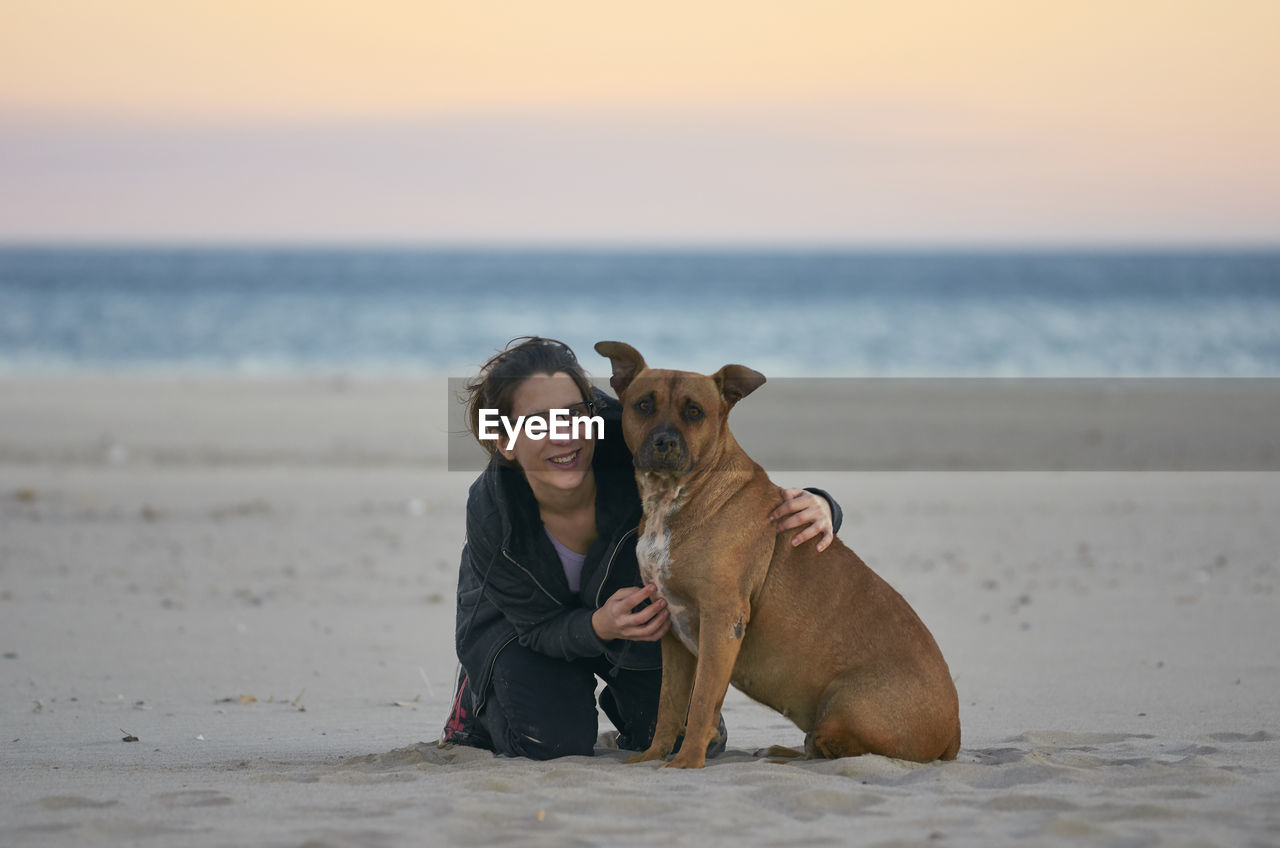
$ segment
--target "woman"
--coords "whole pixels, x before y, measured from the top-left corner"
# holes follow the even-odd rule
[[[651,585],[641,587],[635,545],[641,511],[632,462],[621,433],[621,410],[617,402],[592,387],[572,351],[559,341],[537,337],[517,339],[483,366],[479,377],[468,386],[467,412],[470,431],[480,439],[480,409],[495,410],[510,422],[521,416],[546,417],[551,409],[569,409],[574,416],[600,415],[605,421],[604,438],[593,439],[581,431],[566,439],[518,437],[479,441],[490,452],[490,464],[470,488],[457,600],[456,644],[463,671],[442,742],[480,746],[501,754],[539,759],[592,754],[597,737],[596,678],[606,681],[598,703],[618,729],[619,748],[645,750],[653,736],[661,677],[660,640],[669,627],[668,610]],[[786,490],[784,502],[769,517],[780,532],[804,527],[792,540],[797,545],[816,537],[819,551],[829,545],[840,523],[839,507],[819,490]],[[723,729],[709,754],[723,749],[725,734]]]

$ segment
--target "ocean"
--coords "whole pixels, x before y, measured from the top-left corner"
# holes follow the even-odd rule
[[[660,250],[0,247],[0,373],[149,372],[263,376],[311,374],[467,376],[512,337],[535,334],[557,337],[572,345],[591,374],[607,375],[607,364],[590,347],[602,338],[630,342],[654,365],[710,371],[729,361],[745,363],[771,376],[1232,377],[1280,376],[1280,251],[956,251]]]

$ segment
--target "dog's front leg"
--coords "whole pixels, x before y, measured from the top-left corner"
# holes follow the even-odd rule
[[[691,691],[693,687],[696,659],[673,632],[668,632],[661,641],[662,671],[658,711],[653,739],[647,750],[628,759],[626,763],[634,763],[665,759],[674,747],[677,739],[685,730],[685,718],[689,708]]]
[[[746,610],[704,609],[699,621],[698,654],[684,742],[680,751],[666,766],[678,768],[702,768],[705,764],[707,747],[717,734],[720,713],[740,649],[747,619]]]

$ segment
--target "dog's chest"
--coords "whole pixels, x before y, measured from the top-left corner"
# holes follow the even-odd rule
[[[681,487],[670,487],[642,481],[640,488],[644,512],[644,530],[637,542],[637,557],[643,582],[655,584],[659,595],[667,601],[673,631],[693,654],[697,655],[697,642],[690,603],[672,593],[671,584],[673,561],[671,554],[671,534],[670,520],[681,508]]]

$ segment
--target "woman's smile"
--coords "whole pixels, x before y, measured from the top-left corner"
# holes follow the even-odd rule
[[[577,467],[579,458],[582,452],[580,448],[550,457],[548,461],[562,470],[571,470]]]

